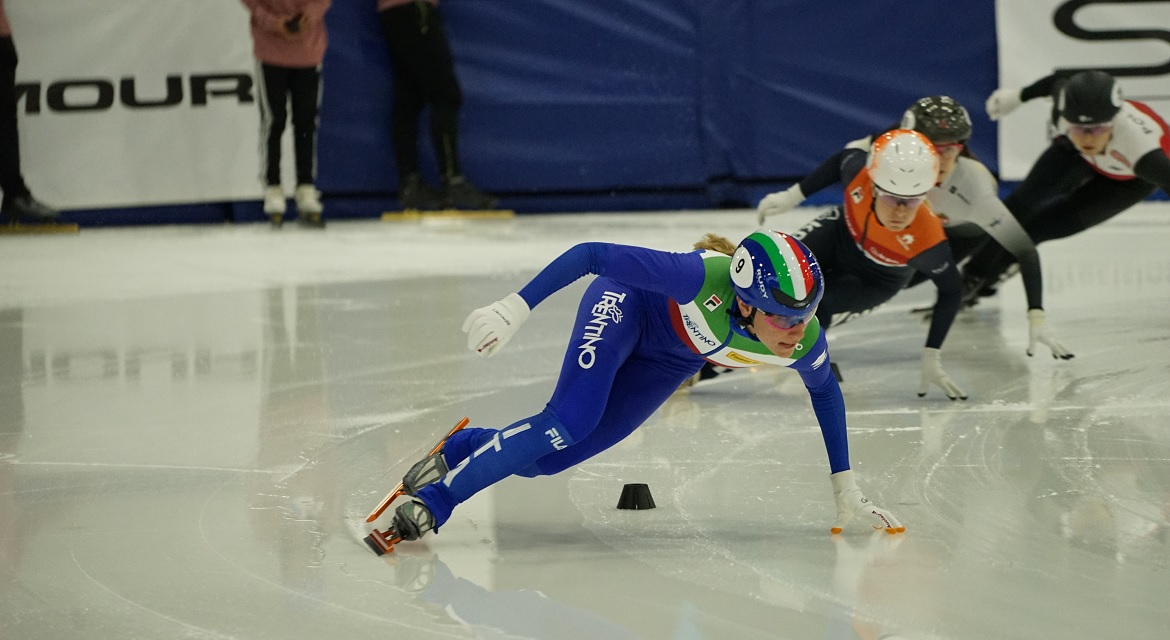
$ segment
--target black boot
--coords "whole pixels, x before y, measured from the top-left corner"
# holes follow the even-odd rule
[[[40,202],[28,194],[5,199],[1,212],[13,223],[19,222],[23,219],[40,223],[53,223],[58,215],[57,211]]]
[[[464,210],[488,210],[495,209],[498,205],[498,198],[482,192],[473,185],[461,174],[445,179],[442,194],[442,201],[444,208]]]
[[[436,210],[442,208],[440,194],[416,173],[412,173],[402,178],[400,182],[399,195],[400,204],[403,210]]]
[[[984,278],[968,274],[964,274],[962,281],[961,299],[963,308],[974,306],[979,302],[979,298],[994,294],[996,290],[994,286],[988,284]],[[991,293],[984,293],[989,290]]]

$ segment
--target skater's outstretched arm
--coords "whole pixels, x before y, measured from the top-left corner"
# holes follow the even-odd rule
[[[975,160],[963,159],[962,172],[957,172],[951,184],[952,191],[963,195],[963,217],[976,224],[1004,249],[1012,254],[1019,266],[1027,301],[1029,332],[1030,336],[1028,354],[1032,355],[1037,344],[1047,345],[1055,358],[1070,359],[1074,355],[1056,339],[1047,323],[1043,307],[1043,281],[1039,254],[1033,241],[1014,215],[999,198],[997,183],[985,166]],[[980,283],[973,280],[963,295],[973,299],[980,288]]]
[[[931,278],[938,290],[938,297],[931,316],[931,324],[923,351],[919,397],[925,396],[931,385],[940,386],[950,399],[967,399],[967,394],[942,370],[940,349],[951,327],[961,305],[961,278],[947,242],[942,242],[916,256],[907,263]]]
[[[905,527],[894,514],[873,504],[861,491],[850,468],[848,440],[844,399],[839,385],[829,366],[829,356],[824,333],[822,329],[816,342],[808,354],[795,362],[792,366],[801,376],[809,393],[822,433],[830,463],[831,479],[837,511],[837,518],[830,531],[835,534],[841,533],[845,525],[856,517],[863,522],[867,522],[875,529],[882,529],[891,534],[905,532]]]
[[[810,395],[814,411],[817,417],[828,455],[831,472],[835,473],[850,469],[845,407],[841,389],[829,366],[830,360],[824,331],[822,328],[817,340],[806,355],[802,357],[791,365],[800,375]]]
[[[633,246],[594,242],[578,244],[556,258],[520,291],[490,305],[474,310],[464,322],[462,329],[468,336],[468,348],[483,356],[491,356],[508,342],[526,320],[532,308],[557,291],[588,274],[605,276],[636,288],[662,293],[676,300],[687,301],[697,295],[705,276],[705,268],[699,253],[674,253]]]
[[[762,199],[757,208],[758,222],[762,227],[767,217],[786,212],[798,206],[808,197],[835,184],[848,182],[864,164],[872,136],[854,141],[828,158],[798,183],[786,190],[769,194]]]
[[[997,121],[1014,111],[1024,102],[1043,97],[1053,97],[1068,74],[1063,73],[1046,76],[1023,88],[1015,87],[1005,87],[996,89],[986,100],[985,107],[989,118],[993,121]]]
[[[938,297],[934,306],[928,335],[925,346],[937,349],[941,347],[961,306],[961,278],[949,246],[946,242],[942,242],[912,258],[908,264],[929,277],[934,283],[938,291]]]
[[[518,293],[533,308],[553,293],[586,275],[591,274],[608,277],[636,288],[662,293],[678,301],[688,301],[696,295],[703,282],[704,270],[701,257],[696,252],[682,253],[668,252],[634,246],[595,242],[577,244],[556,258]]]

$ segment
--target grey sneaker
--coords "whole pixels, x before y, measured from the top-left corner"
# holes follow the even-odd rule
[[[461,175],[445,179],[442,195],[442,201],[445,208],[465,210],[488,210],[495,209],[498,205],[498,198],[482,192]]]
[[[53,222],[58,215],[57,211],[37,200],[30,195],[23,195],[7,199],[3,207],[3,212],[12,222],[17,222],[23,219],[39,222]]]
[[[411,541],[419,539],[422,535],[434,529],[434,518],[427,506],[420,501],[415,500],[397,507],[393,521],[392,529],[403,540]]]
[[[404,177],[401,182],[399,192],[400,204],[403,210],[436,210],[441,208],[440,194],[419,175],[415,173]]]

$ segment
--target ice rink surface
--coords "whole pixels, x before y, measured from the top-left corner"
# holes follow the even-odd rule
[[[977,639],[1168,638],[1170,627],[1170,204],[1144,204],[1085,234],[1041,246],[1049,323],[1076,359],[1029,358],[1023,292],[1018,278],[958,319],[944,347],[944,366],[971,398],[950,403],[937,388],[917,399],[919,356],[927,326],[907,310],[934,299],[930,285],[906,291],[883,309],[830,332],[830,348],[844,375],[853,465],[867,496],[904,519],[907,534],[870,533],[861,522],[837,537],[826,454],[806,393],[794,372],[765,369],[735,372],[677,394],[626,442],[576,468],[546,479],[510,478],[461,506],[442,531],[378,559],[362,542],[365,515],[437,438],[465,414],[478,426],[500,427],[541,410],[552,390],[583,281],[545,301],[500,356],[483,361],[467,351],[460,325],[468,312],[520,288],[537,269],[577,241],[602,240],[684,251],[707,230],[738,239],[754,228],[754,211],[532,216],[493,221],[333,222],[325,232],[255,226],[85,229],[78,236],[0,237],[0,635],[6,639],[594,638]],[[624,483],[648,483],[658,508],[639,512],[615,509]],[[803,209],[770,225],[792,231],[813,213]]]

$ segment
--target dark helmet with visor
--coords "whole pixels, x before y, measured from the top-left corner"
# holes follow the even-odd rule
[[[966,109],[956,100],[948,96],[929,96],[918,99],[904,114],[899,128],[918,131],[923,134],[933,143],[944,143],[965,142],[972,135],[972,121]]]
[[[1120,86],[1114,77],[1103,71],[1091,70],[1077,73],[1069,77],[1059,90],[1056,105],[1056,112],[1071,125],[1090,125],[1109,123],[1121,109],[1123,102]]]

